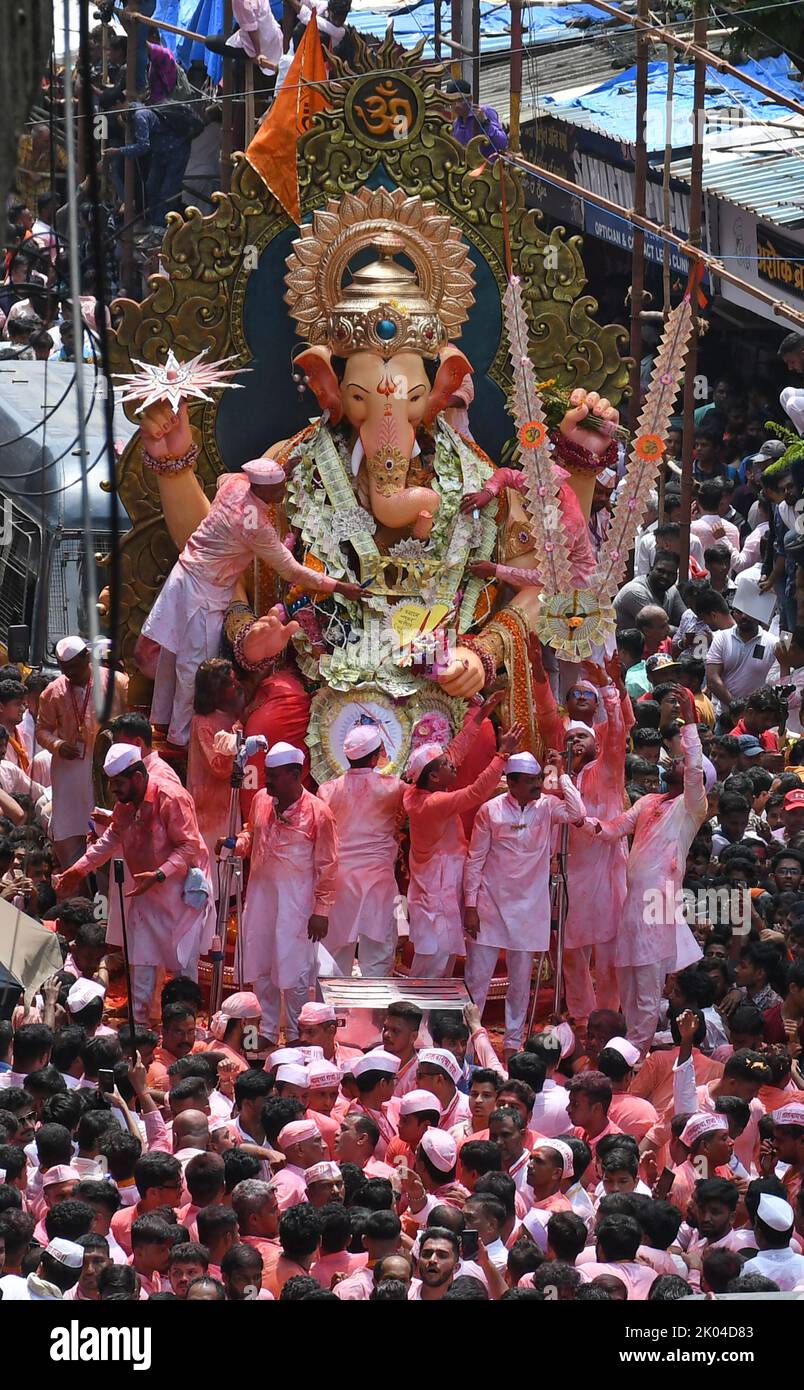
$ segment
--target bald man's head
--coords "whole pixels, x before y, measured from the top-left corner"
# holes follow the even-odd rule
[[[175,1117],[173,1125],[173,1142],[174,1152],[186,1148],[195,1148],[206,1150],[209,1144],[208,1116],[198,1110],[186,1110]]]

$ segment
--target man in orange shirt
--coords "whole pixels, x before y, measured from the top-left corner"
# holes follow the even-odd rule
[[[263,1265],[261,1285],[263,1289],[267,1289],[276,1296],[273,1286],[276,1267],[282,1253],[282,1249],[277,1238],[279,1227],[279,1205],[273,1185],[258,1179],[246,1179],[237,1184],[232,1192],[231,1203],[237,1217],[241,1242],[253,1247],[262,1257]]]
[[[402,1166],[413,1167],[415,1153],[424,1134],[428,1128],[438,1126],[441,1114],[441,1108],[433,1094],[428,1091],[415,1089],[407,1092],[398,1102],[398,1133],[391,1141],[386,1152],[385,1161],[392,1167]]]
[[[176,1209],[181,1203],[183,1184],[181,1163],[172,1155],[160,1150],[152,1150],[145,1153],[138,1159],[134,1169],[134,1183],[141,1197],[136,1205],[120,1208],[112,1218],[111,1232],[128,1257],[132,1254],[131,1228],[136,1219],[167,1205]]]
[[[196,1015],[191,1005],[178,1002],[166,1005],[162,1014],[162,1041],[154,1050],[153,1059],[148,1072],[147,1082],[148,1086],[166,1093],[170,1087],[168,1069],[171,1064],[180,1058],[190,1054],[194,1049],[196,1041]]]
[[[639,1050],[624,1037],[616,1037],[609,1040],[599,1054],[597,1063],[599,1071],[609,1079],[612,1087],[612,1100],[609,1109],[609,1118],[624,1132],[632,1136],[639,1142],[658,1123],[659,1117],[655,1108],[650,1102],[629,1093],[629,1087],[634,1077],[634,1068],[640,1057]]]
[[[568,1117],[574,1128],[573,1132],[587,1143],[595,1157],[598,1142],[605,1136],[623,1132],[608,1118],[612,1095],[611,1083],[602,1073],[586,1071],[574,1076],[569,1083]],[[598,1175],[591,1164],[587,1176],[587,1186],[595,1186]]]

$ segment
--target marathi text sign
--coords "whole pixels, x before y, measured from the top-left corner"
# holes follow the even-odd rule
[[[804,299],[804,246],[783,237],[761,224],[757,224],[757,271],[759,278],[783,293],[783,297],[789,295]]]

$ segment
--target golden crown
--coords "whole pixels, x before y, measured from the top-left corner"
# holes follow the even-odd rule
[[[329,201],[325,209],[314,213],[312,223],[304,225],[287,261],[286,298],[301,335],[312,344],[326,345],[340,357],[362,350],[378,352],[386,359],[406,349],[435,359],[453,336],[458,336],[474,298],[471,259],[457,227],[434,205],[400,190],[365,190]],[[378,259],[352,271],[349,262],[370,247],[380,252]],[[403,254],[413,266],[412,271],[394,258]]]

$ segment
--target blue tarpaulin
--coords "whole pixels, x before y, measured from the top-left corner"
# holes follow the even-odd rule
[[[436,12],[432,0],[419,0],[414,4],[351,10],[348,22],[360,33],[382,37],[392,19],[396,39],[406,48],[412,48],[424,36],[430,41],[425,51],[431,57]],[[608,16],[588,4],[561,6],[526,6],[523,12],[523,42],[530,45],[554,41],[564,37],[571,20],[587,19],[597,26],[607,22]],[[154,17],[205,35],[223,32],[223,0],[158,0]],[[480,0],[481,53],[502,52],[510,48],[511,6]],[[172,49],[185,69],[194,61],[203,61],[211,78],[218,82],[222,73],[222,59],[217,55],[209,53],[202,44],[165,33],[162,41]],[[442,7],[442,32],[449,33],[450,15],[448,2],[444,0]]]
[[[588,127],[594,127],[621,141],[633,142],[635,137],[636,105],[636,68],[630,68],[591,91],[568,102],[544,97],[544,104],[555,109],[555,115]],[[778,121],[790,115],[790,110],[770,100],[730,75],[709,71],[704,107],[709,113],[729,107],[733,121],[735,112],[744,112],[746,121]],[[692,126],[694,65],[676,66],[672,102],[672,136],[674,148],[683,149],[692,144]],[[664,149],[668,65],[657,61],[649,65],[649,95],[646,140],[649,152]],[[742,64],[739,70],[761,81],[779,93],[801,100],[803,87],[792,76],[795,70],[786,55]]]

